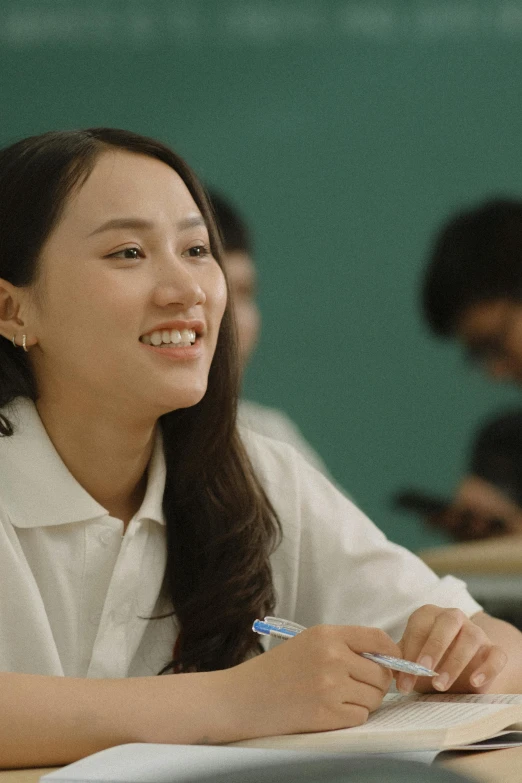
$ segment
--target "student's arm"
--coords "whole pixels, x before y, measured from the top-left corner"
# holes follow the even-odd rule
[[[431,605],[425,605],[416,610],[411,616],[399,645],[405,658],[419,662],[438,671],[439,677],[431,679],[425,678],[416,679],[408,675],[397,675],[397,687],[404,693],[414,688],[421,691],[486,692],[522,693],[522,634],[511,625],[481,612],[469,618],[459,609],[446,609]]]
[[[372,628],[336,626],[317,626],[267,652],[230,669],[222,671],[120,679],[86,679],[0,672],[0,768],[63,765],[113,745],[134,742],[187,744],[222,743],[258,736],[339,728],[361,724],[380,704],[391,682],[391,672],[357,654],[365,649],[397,656],[399,647],[383,632]]]
[[[207,687],[208,674],[173,677],[143,677],[124,679],[92,679],[3,672],[0,676],[0,768],[63,765],[113,745],[145,741],[193,743],[203,740],[205,736],[219,737],[220,727],[217,706],[213,701],[214,687]],[[200,709],[204,702],[207,709]]]

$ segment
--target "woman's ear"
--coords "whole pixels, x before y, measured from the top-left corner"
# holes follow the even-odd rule
[[[0,335],[12,342],[15,337],[15,342],[18,346],[22,344],[22,338],[25,333],[26,339],[26,343],[28,346],[37,344],[37,338],[31,333],[29,324],[27,323],[22,314],[25,309],[27,292],[21,288],[16,286],[1,278],[0,279]]]

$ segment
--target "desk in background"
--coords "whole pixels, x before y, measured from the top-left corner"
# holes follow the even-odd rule
[[[488,613],[510,622],[522,630],[522,535],[518,535],[480,541],[473,541],[425,550],[417,553],[438,575],[452,574],[466,581],[470,593],[484,608]]]

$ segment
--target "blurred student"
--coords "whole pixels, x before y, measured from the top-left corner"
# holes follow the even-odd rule
[[[462,541],[522,534],[522,410],[517,410],[489,419],[479,430],[472,444],[466,473],[460,481],[452,499],[447,501],[413,492],[403,492],[397,498],[399,506],[417,512],[428,524],[443,530],[457,540]]]
[[[483,538],[502,535],[522,534],[522,411],[513,411],[489,420],[479,431],[473,444],[469,464],[469,471],[460,482],[454,497],[454,508],[460,513],[453,522],[459,521],[460,538]],[[452,520],[450,515],[446,515],[446,524],[451,524]]]
[[[494,380],[510,381],[522,386],[522,201],[498,198],[487,201],[453,216],[442,228],[436,237],[424,281],[423,302],[425,315],[434,333],[445,338],[455,338],[463,345],[470,360],[480,366]],[[471,538],[522,530],[519,500],[520,440],[522,429],[519,417],[511,415],[489,425],[481,432],[475,446],[474,459],[475,470],[463,480],[456,494],[454,507],[448,512],[432,516],[459,538]],[[486,476],[476,472],[477,464],[486,466]]]
[[[227,275],[236,320],[241,370],[244,371],[257,345],[261,323],[261,316],[257,302],[257,274],[253,257],[252,242],[249,229],[240,213],[223,195],[211,190],[209,194],[222,238],[224,250],[223,262]],[[322,473],[328,475],[327,467],[321,458],[304,437],[295,423],[281,410],[242,398],[239,403],[238,412],[238,422],[255,432],[290,444],[305,457],[307,461]]]
[[[424,281],[423,300],[424,311],[429,324],[436,335],[459,340],[465,348],[469,359],[482,367],[493,380],[510,380],[522,386],[522,201],[497,199],[484,202],[475,208],[457,214],[442,229],[436,238]]]

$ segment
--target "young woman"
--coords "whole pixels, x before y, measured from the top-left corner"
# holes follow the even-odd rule
[[[116,129],[50,133],[24,140],[0,152],[0,606],[0,767],[63,764],[110,745],[127,742],[220,743],[253,736],[337,728],[361,723],[379,705],[392,680],[388,671],[358,654],[367,651],[403,656],[437,668],[438,679],[415,683],[409,674],[397,677],[400,689],[522,690],[522,637],[515,629],[483,614],[458,579],[440,580],[410,553],[390,543],[358,510],[288,446],[245,431],[240,438],[235,426],[237,372],[233,331],[215,226],[204,193],[187,165],[161,143]],[[251,621],[273,612],[312,628],[262,654]]]

